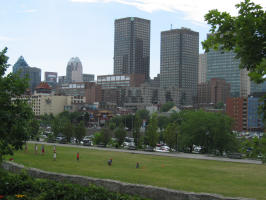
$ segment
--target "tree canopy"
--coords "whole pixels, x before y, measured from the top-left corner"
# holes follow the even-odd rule
[[[5,73],[9,65],[7,64],[8,58],[6,55],[7,49],[6,47],[4,50],[0,52],[0,125],[0,161],[2,160],[2,156],[6,154],[12,154],[14,149],[16,150],[21,149],[23,144],[35,133],[38,128],[38,124],[32,128],[30,128],[30,123],[34,122],[34,116],[31,108],[26,101],[16,98],[19,96],[23,95],[29,85],[27,79],[20,79],[17,74],[10,73],[5,76]]]
[[[210,31],[211,33],[207,39],[202,43],[204,49],[208,52],[212,48],[216,50],[228,51],[232,51],[236,53],[236,58],[240,60],[240,68],[246,69],[250,72],[249,75],[254,82],[259,83],[266,81],[266,35],[265,37],[266,29],[266,13],[260,5],[257,5],[249,0],[244,0],[244,1],[236,5],[236,7],[238,10],[238,16],[232,16],[226,12],[220,12],[216,9],[209,11],[205,16],[205,20],[211,26]]]

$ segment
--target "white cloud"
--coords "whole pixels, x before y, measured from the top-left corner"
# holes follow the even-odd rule
[[[195,21],[193,22],[198,22],[202,23],[204,20],[204,16],[209,10],[218,8],[219,11],[225,11],[229,12],[233,15],[237,15],[237,11],[235,5],[241,1],[239,0],[184,0],[128,0],[69,0],[73,2],[90,3],[109,3],[114,2],[128,5],[133,6],[143,11],[151,13],[155,11],[159,11],[176,12],[180,11],[184,13],[185,19]],[[254,0],[252,1],[265,7],[266,7],[266,0]]]

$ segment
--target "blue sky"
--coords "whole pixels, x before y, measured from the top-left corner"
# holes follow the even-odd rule
[[[233,14],[237,14],[234,5],[240,1],[236,0],[185,0],[187,1],[179,0],[0,0],[0,49],[8,47],[9,64],[13,65],[21,54],[23,55],[28,64],[33,67],[38,67],[42,69],[42,80],[45,71],[56,71],[60,75],[65,75],[66,66],[69,59],[74,56],[78,56],[83,64],[83,73],[90,73],[98,75],[113,74],[114,19],[129,17],[139,17],[151,20],[151,60],[150,73],[153,78],[160,70],[160,31],[169,30],[172,23],[173,28],[187,27],[200,33],[200,42],[206,38],[209,28],[204,21],[204,14],[211,9],[217,8],[221,11],[227,11]],[[256,3],[266,6],[266,0],[257,0]],[[200,52],[204,52],[202,50],[200,44]],[[8,72],[12,71],[10,66]]]

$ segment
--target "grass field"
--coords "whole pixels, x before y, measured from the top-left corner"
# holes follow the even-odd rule
[[[57,147],[57,160],[53,162],[53,146],[45,146],[45,154],[40,156],[40,145],[38,145],[38,154],[34,154],[34,145],[28,144],[28,152],[22,151],[15,152],[14,159],[15,162],[31,167],[37,168],[48,171],[87,176],[99,178],[105,178],[119,180],[125,182],[151,185],[187,191],[214,193],[221,194],[225,196],[240,197],[246,197],[260,199],[266,199],[266,165],[247,164],[215,161],[175,158],[160,156],[142,155],[138,154],[114,152],[92,150],[83,148],[65,147]],[[113,158],[113,163],[111,167],[107,165],[107,160]],[[76,161],[76,154],[78,151],[80,155],[80,160]],[[136,162],[140,162],[140,168],[136,170]],[[11,156],[5,158],[8,160]]]

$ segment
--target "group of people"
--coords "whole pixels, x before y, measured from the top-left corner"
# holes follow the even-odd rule
[[[54,145],[53,150],[53,158],[55,162],[56,159],[56,145]],[[112,166],[112,158],[110,158],[107,162],[108,166]],[[37,154],[38,150],[38,146],[39,145],[35,144],[35,154]],[[77,152],[76,157],[77,161],[79,161],[80,157],[79,152]],[[41,151],[43,155],[45,152],[44,146],[42,143],[42,149]],[[136,168],[140,168],[140,165],[138,161],[136,164]],[[28,150],[27,143],[25,146],[25,151],[26,151]]]

